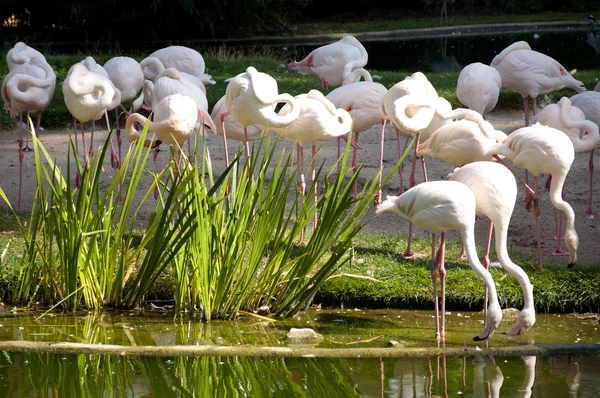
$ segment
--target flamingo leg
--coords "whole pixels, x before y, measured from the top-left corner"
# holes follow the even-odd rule
[[[229,167],[229,163],[228,152],[226,136],[225,125],[225,120],[224,122],[225,117],[229,114],[229,111],[220,114],[220,121],[222,129],[223,137],[224,152],[225,162],[225,168]]]
[[[528,97],[524,96],[526,97],[523,97],[524,112],[525,118],[525,125],[526,127],[530,125],[529,115],[528,102]]]
[[[356,174],[357,168],[356,160],[357,158],[357,149],[359,138],[359,134],[357,131],[355,134],[354,141],[356,145],[353,149],[352,166],[353,174]],[[357,194],[357,183],[355,180],[355,183],[353,187],[353,193],[356,198]],[[338,149],[339,147],[339,140],[340,138],[338,136]],[[338,152],[338,160],[340,155]],[[339,161],[338,163],[338,169],[339,167]]]
[[[594,153],[594,148],[590,153],[590,157],[588,165],[589,165],[589,173],[590,177],[589,190],[589,205],[586,214],[588,218],[592,218],[596,215],[600,214],[600,213],[594,213],[592,210],[593,188],[593,183],[594,163],[594,159],[593,161]]]
[[[95,126],[95,121],[92,120],[91,133],[90,144],[89,153],[89,157],[92,158],[94,154],[93,143],[94,134]]]
[[[441,305],[441,315],[440,328],[439,332],[442,340],[444,340],[445,332],[445,284],[446,272],[444,263],[445,255],[445,241],[446,233],[442,231],[440,239],[440,246],[437,253],[436,260],[438,269],[440,276]]]
[[[23,163],[24,158],[23,143],[22,137],[23,133],[23,113],[19,112],[20,121],[19,126],[19,139],[17,142],[18,146],[19,170],[19,184],[18,199],[17,210],[20,211],[21,209],[22,185]]]
[[[441,338],[440,333],[439,312],[438,301],[437,278],[437,263],[436,252],[435,248],[436,234],[432,232],[431,236],[432,238],[431,242],[432,260],[430,271],[433,287],[433,295],[435,318],[435,339],[438,340]]]
[[[120,157],[117,156],[117,152],[115,150],[113,142],[111,137],[110,141],[111,157],[111,166],[114,170],[115,169],[120,167]],[[110,132],[110,125],[107,111],[105,111],[105,115],[107,126],[108,131]]]
[[[407,248],[402,255],[403,258],[408,259],[419,257],[423,255],[416,253],[412,252],[411,248],[412,234],[412,223],[409,222],[409,230],[407,244]],[[410,179],[410,188],[414,187],[416,182],[414,176],[415,167],[416,161],[416,153],[419,141],[420,133],[417,133],[415,142],[413,160]]]
[[[337,137],[337,159],[340,159],[341,155],[341,142],[340,144],[341,137]],[[337,162],[337,171],[339,174],[340,167],[339,162]],[[354,156],[353,158],[353,169],[354,167]],[[356,152],[356,148],[355,147],[354,152]]]
[[[414,148],[413,153],[413,160],[411,168],[411,173],[409,181],[410,185],[410,189],[416,185],[415,174],[415,168],[417,160],[417,149],[419,144],[420,134],[421,133],[417,133],[416,135]]]
[[[399,188],[399,195],[400,195],[404,192],[403,179],[403,162],[399,167],[398,171],[399,173],[399,179],[400,183]],[[396,127],[394,125],[395,129],[397,138],[398,156],[399,158],[402,156],[403,152],[401,149],[400,145],[401,138],[401,134],[400,130]]]
[[[116,133],[118,148],[118,158],[120,163],[120,159],[122,159],[122,149],[121,151],[122,141],[120,128],[119,119],[119,113],[118,109],[115,109],[116,119]]]
[[[41,121],[42,111],[38,111],[37,114],[37,118],[36,123],[35,130],[36,138],[37,136],[39,139],[39,134]]]
[[[382,184],[383,162],[383,156],[384,138],[384,134],[386,122],[386,118],[382,118],[380,123],[381,125],[381,132],[380,151],[379,177],[378,175],[379,182],[379,191],[375,199],[375,203],[379,204],[381,203],[382,193]]]

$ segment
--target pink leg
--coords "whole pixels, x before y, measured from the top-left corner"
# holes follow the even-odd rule
[[[158,174],[157,167],[157,160],[159,151],[159,146],[157,146],[154,150],[153,158],[155,174]],[[157,200],[159,196],[159,189],[157,184],[154,189],[153,196],[154,194],[154,199]]]
[[[438,302],[437,279],[437,258],[436,254],[435,245],[436,236],[433,232],[431,235],[432,239],[431,241],[432,259],[432,263],[430,268],[430,272],[432,280],[433,286],[433,295],[435,318],[435,339],[440,341],[440,326],[439,313]]]
[[[298,179],[298,183],[300,187],[303,199],[306,193],[306,186],[303,171],[303,149],[302,145],[298,144],[297,145],[297,151]]]
[[[382,185],[383,163],[383,158],[384,136],[384,132],[386,123],[386,119],[382,117],[381,122],[381,130],[380,153],[380,159],[379,182],[379,191],[374,201],[378,204],[380,204],[382,200]]]
[[[421,162],[424,179],[424,182],[426,182],[428,181],[426,169],[424,157],[421,157]]]
[[[441,232],[440,245],[436,258],[440,275],[441,304],[441,312],[440,333],[441,339],[444,340],[445,332],[445,282],[446,272],[444,263],[445,255],[445,232]]]
[[[353,173],[355,174],[357,170],[357,166],[356,162],[357,156],[357,148],[355,147],[353,148],[352,167]],[[356,198],[357,195],[357,182],[355,182],[353,189],[353,193]],[[357,131],[354,138],[354,142],[358,145],[359,138],[359,134]],[[339,147],[339,139],[341,138],[338,138],[338,149]],[[338,160],[339,158],[339,152],[338,154]]]
[[[110,141],[111,157],[111,166],[114,170],[115,169],[120,167],[120,158],[118,157],[116,152],[111,137]],[[105,116],[108,130],[110,131],[110,127],[107,110],[106,112],[105,110]]]
[[[122,141],[120,128],[119,121],[119,113],[118,109],[115,109],[116,115],[116,133],[118,148],[118,154],[119,162],[121,158],[122,160],[122,151],[121,149],[122,145]]]
[[[537,257],[538,269],[542,270],[541,253],[541,235],[539,221],[540,215],[539,202],[536,196],[533,201],[534,213],[536,224],[537,249]],[[538,177],[534,175],[534,190],[537,194],[538,184]]]
[[[220,121],[222,129],[223,135],[224,152],[225,162],[225,168],[229,167],[228,151],[226,137],[225,125],[224,121],[225,117],[229,114],[229,111],[220,114]]]
[[[17,210],[20,211],[21,209],[22,186],[23,162],[24,158],[23,145],[22,134],[23,136],[23,113],[19,111],[20,120],[19,127],[19,131],[18,150],[18,156],[20,165],[19,183],[18,199]]]
[[[397,194],[401,195],[404,191],[403,182],[403,161],[401,165],[400,165],[398,170],[399,174],[399,193]],[[397,144],[398,154],[399,160],[402,155],[404,151],[401,150],[401,134],[400,130],[396,127],[394,126],[396,132],[397,140]]]
[[[244,126],[244,147],[247,161],[249,162],[249,161],[250,157],[249,147],[248,140],[247,128],[248,127]],[[248,167],[249,165],[250,164],[248,162]]]
[[[419,144],[420,133],[417,133],[416,136],[413,153],[413,160],[411,169],[411,173],[409,181],[410,185],[410,189],[416,185],[415,174],[415,168],[417,160],[417,148]]]
[[[525,126],[529,126],[529,118],[528,101],[528,97],[523,97],[523,101],[525,118]]]
[[[93,142],[95,125],[95,121],[93,120],[92,119],[91,136],[90,141],[89,156],[90,158],[93,157],[94,153]]]
[[[340,144],[341,139],[339,136],[337,139],[337,159],[340,159],[341,155],[341,142]],[[339,173],[340,164],[337,161],[337,172]],[[354,152],[356,152],[356,148],[354,148]],[[354,162],[354,158],[353,157],[353,162]],[[353,168],[354,166],[354,164],[353,163]]]
[[[593,159],[594,155],[594,149],[592,149],[591,153],[590,151],[589,168],[590,181],[589,186],[589,205],[586,214],[588,218],[592,218],[596,215],[600,214],[600,213],[594,213],[592,210],[593,187],[593,181],[594,163]]]
[[[37,113],[37,117],[35,129],[35,133],[37,138],[39,138],[39,134],[41,121],[42,111],[38,111]]]

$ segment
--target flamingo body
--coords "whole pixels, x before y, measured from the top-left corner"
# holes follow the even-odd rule
[[[473,192],[476,202],[476,214],[488,217],[494,228],[496,252],[500,264],[517,279],[522,289],[524,298],[524,306],[518,317],[516,322],[509,334],[517,334],[528,331],[535,324],[535,313],[533,293],[533,288],[527,275],[522,268],[512,262],[508,254],[507,245],[508,228],[515,204],[517,195],[517,185],[513,174],[504,166],[498,163],[483,161],[477,161],[456,169],[447,177],[451,180],[463,183]]]
[[[18,112],[42,111],[49,105],[53,97],[56,85],[56,76],[51,66],[48,64],[43,56],[37,56],[24,63],[16,65],[6,76],[3,81],[1,91],[5,109],[9,111],[13,118]]]
[[[294,61],[288,64],[288,69],[297,71],[304,75],[312,74],[316,76],[321,80],[323,89],[333,86],[341,85],[344,80],[350,73],[353,69],[364,67],[368,61],[368,55],[366,50],[358,40],[353,36],[347,35],[337,42],[322,46],[314,50],[306,57],[300,61]]]
[[[165,68],[174,68],[180,71],[194,76],[201,81],[204,85],[209,84],[215,84],[216,82],[212,80],[212,76],[206,74],[205,71],[206,67],[205,62],[201,54],[197,51],[188,47],[182,46],[168,46],[152,53],[149,57],[157,58]],[[144,68],[145,79],[154,80],[152,73],[160,74],[160,70],[153,72]]]
[[[121,93],[121,102],[133,101],[138,95],[143,86],[144,76],[140,64],[133,58],[122,56],[110,58],[103,66],[109,78],[114,85]]]
[[[502,83],[500,74],[497,70],[490,66],[477,62],[465,66],[461,71],[457,82],[456,93],[458,100],[467,107],[484,115],[493,110],[497,103]]]
[[[501,322],[502,312],[497,297],[496,288],[489,271],[484,268],[477,257],[474,235],[474,228],[476,209],[476,202],[474,194],[466,185],[455,181],[434,181],[418,184],[399,196],[388,196],[386,200],[377,206],[376,213],[392,211],[432,234],[440,233],[444,234],[449,230],[458,231],[464,244],[470,266],[484,282],[488,289],[490,297],[486,317],[486,325],[482,333],[474,339],[483,340],[490,338]],[[443,250],[440,259],[435,260],[442,263],[440,271],[442,278],[442,323],[441,332],[443,336],[444,290]],[[438,297],[434,297],[436,304]],[[434,287],[436,283],[434,278]]]

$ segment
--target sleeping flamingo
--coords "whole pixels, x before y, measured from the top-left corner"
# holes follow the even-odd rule
[[[288,64],[288,69],[297,71],[304,75],[312,74],[318,77],[321,81],[323,90],[327,90],[329,86],[334,86],[341,85],[344,80],[354,69],[364,67],[368,61],[368,55],[366,49],[354,36],[347,35],[338,41],[324,46],[319,47],[313,51],[300,61],[293,61]]]
[[[470,266],[484,282],[488,290],[489,299],[484,330],[473,340],[480,341],[490,338],[501,322],[502,312],[498,299],[495,284],[488,270],[483,267],[477,256],[474,234],[474,228],[476,209],[476,201],[473,192],[464,184],[454,181],[435,181],[420,183],[399,196],[390,196],[376,208],[376,214],[388,211],[394,212],[432,234],[432,262],[431,271],[434,293],[434,305],[436,317],[436,339],[444,339],[445,325],[445,277],[446,273],[444,265],[446,231],[451,230],[458,231],[465,246],[468,260]],[[441,291],[441,310],[438,312],[438,301],[436,267],[439,268]],[[440,246],[436,254],[435,247],[435,237],[436,233],[441,233]]]
[[[477,62],[465,66],[461,71],[457,82],[456,93],[457,99],[468,108],[478,112],[483,116],[493,110],[497,103],[502,83],[500,73],[491,66]]]
[[[19,158],[19,191],[18,196],[17,209],[21,210],[22,180],[22,168],[24,156],[23,139],[23,112],[37,112],[37,119],[35,127],[35,133],[37,137],[39,133],[42,111],[49,105],[53,97],[56,85],[56,76],[51,66],[48,64],[43,56],[37,56],[24,63],[15,65],[11,71],[7,74],[2,83],[1,93],[4,104],[4,108],[9,111],[13,118],[18,112],[20,121],[19,126],[18,154]]]

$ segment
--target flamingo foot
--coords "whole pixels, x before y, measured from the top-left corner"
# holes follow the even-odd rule
[[[538,207],[537,199],[536,196],[529,193],[528,193],[525,200],[525,208],[528,210],[530,210],[533,204],[534,207]]]
[[[586,213],[586,217],[589,219],[594,219],[594,216],[599,215],[600,215],[600,212],[592,212],[591,209],[587,209],[589,210]]]
[[[382,203],[381,196],[382,198],[382,193],[380,192],[376,194],[374,198],[374,203],[377,205]]]
[[[419,253],[414,253],[412,250],[408,249],[402,254],[402,257],[405,259],[412,259],[424,257],[424,255]]]
[[[551,254],[554,256],[567,256],[570,254],[566,251],[561,250],[563,249],[557,249]]]

